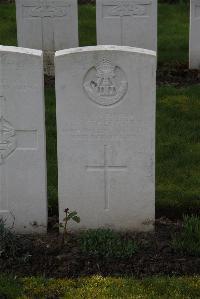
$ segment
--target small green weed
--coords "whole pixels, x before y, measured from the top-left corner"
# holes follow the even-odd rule
[[[5,274],[0,274],[0,298],[5,299],[14,299],[18,298],[21,299],[24,297],[21,297],[22,293],[22,285],[20,281],[16,278],[16,279],[12,277],[4,275]]]
[[[80,223],[80,217],[79,217],[77,212],[75,211],[70,211],[68,208],[64,210],[65,216],[64,220],[63,218],[63,223],[59,223],[61,224],[59,226],[63,228],[63,233],[62,244],[64,245],[67,239],[68,232],[67,229],[68,222],[73,221],[77,223]]]
[[[112,257],[119,258],[128,258],[134,255],[136,252],[138,248],[136,242],[134,241],[135,240],[122,238],[120,234],[109,229],[98,229],[94,230],[89,230],[85,232],[83,232],[80,236],[80,246],[83,253],[95,256],[108,258]]]
[[[189,254],[197,256],[200,256],[200,217],[198,216],[184,216],[183,225],[183,230],[180,235],[175,235],[172,242],[172,246],[175,250],[188,253]]]
[[[11,257],[14,258],[18,249],[18,241],[16,236],[12,230],[6,227],[6,223],[5,222],[3,219],[0,219],[0,258],[7,258]]]

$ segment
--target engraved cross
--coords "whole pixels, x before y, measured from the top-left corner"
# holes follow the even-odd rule
[[[24,11],[24,17],[27,18],[38,18],[41,20],[41,24],[42,28],[41,31],[42,45],[42,49],[47,51],[49,47],[45,49],[46,44],[48,45],[49,43],[49,35],[51,32],[51,42],[53,46],[53,48],[55,48],[54,41],[55,43],[54,33],[55,35],[54,29],[50,30],[51,25],[52,26],[54,27],[54,18],[61,18],[66,16],[68,11],[69,4],[66,4],[62,6],[48,4],[48,0],[40,0],[37,6],[30,5],[26,3],[23,5]]]
[[[200,15],[200,1],[197,1],[195,5],[195,9],[194,7],[195,13],[194,11],[195,17],[199,19]]]
[[[6,100],[4,96],[0,92],[0,215],[8,215],[9,213],[8,209],[7,188],[6,162],[10,155],[16,150],[37,150],[37,131],[33,129],[31,130],[15,130],[11,123],[6,119]]]
[[[96,165],[86,166],[86,169],[89,171],[102,171],[104,175],[104,196],[105,206],[105,210],[109,210],[109,203],[110,185],[110,181],[109,172],[116,172],[123,171],[127,169],[127,166],[123,165],[114,165],[111,163],[109,163],[108,150],[108,146],[106,145],[104,145],[104,161],[102,165]]]
[[[126,44],[126,34],[127,28],[125,28],[125,22],[129,23],[129,18],[132,17],[136,17],[147,16],[147,7],[151,5],[152,4],[152,0],[147,0],[139,1],[135,0],[134,2],[126,0],[127,1],[119,1],[118,3],[114,4],[104,4],[103,10],[104,8],[106,12],[105,14],[105,18],[116,18],[120,19],[121,40],[121,44],[124,45]]]

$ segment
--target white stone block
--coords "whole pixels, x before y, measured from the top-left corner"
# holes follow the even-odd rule
[[[96,8],[97,30],[97,41],[99,45],[116,45],[129,46],[153,50],[156,51],[157,49],[157,0],[96,0]]]
[[[78,46],[78,23],[77,0],[16,0],[17,22],[17,27],[18,45],[22,47],[44,50],[44,59],[45,73],[50,75],[54,74],[53,60],[55,51]]]
[[[190,69],[200,69],[200,1],[198,0],[190,0],[190,32],[189,51],[189,65]]]
[[[60,222],[64,221],[64,208],[77,211],[81,219],[80,224],[70,223],[71,230],[104,227],[108,227],[118,230],[134,230],[143,231],[152,230],[155,213],[155,124],[156,82],[156,55],[153,51],[128,47],[110,46],[98,46],[65,50],[56,52],[55,60],[58,144],[59,201]]]
[[[7,226],[14,224],[15,231],[19,233],[42,233],[46,231],[47,227],[47,206],[46,183],[46,157],[45,134],[45,126],[44,111],[43,60],[41,51],[21,48],[0,46],[0,217],[5,218]]]

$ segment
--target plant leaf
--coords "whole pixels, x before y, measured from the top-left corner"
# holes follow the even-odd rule
[[[80,223],[80,217],[76,216],[72,217],[72,219],[73,220],[77,223]]]
[[[69,213],[68,216],[68,217],[72,218],[77,215],[77,212],[75,211],[73,211]]]

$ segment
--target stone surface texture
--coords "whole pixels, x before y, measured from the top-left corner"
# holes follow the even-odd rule
[[[99,45],[116,45],[129,46],[153,50],[156,51],[157,49],[157,0],[96,0],[96,8],[97,30],[97,41]]]
[[[43,66],[42,52],[38,50],[33,50],[21,48],[0,46],[0,217],[4,219],[9,227],[13,225],[14,228],[17,233],[41,233],[46,232],[47,226],[47,206],[46,183],[46,156],[45,133],[44,105]]]
[[[58,146],[59,199],[60,223],[64,217],[64,209],[76,210],[81,218],[80,224],[70,223],[71,230],[104,227],[109,227],[116,230],[130,230],[147,231],[152,229],[155,215],[155,143],[156,63],[156,55],[154,51],[129,47],[111,46],[92,47],[80,48],[58,51],[55,58]]]
[[[78,15],[77,0],[16,0],[17,31],[18,41],[18,46],[35,49],[39,49],[44,51],[44,61],[45,73],[51,75],[55,74],[53,64],[55,51],[78,46]]]
[[[200,69],[200,0],[190,0],[190,31],[189,50],[189,65],[190,69]]]

